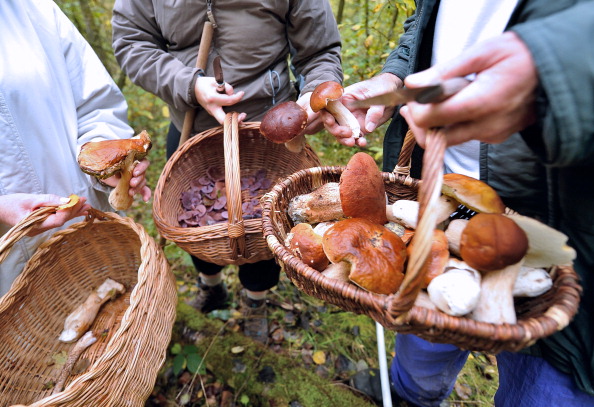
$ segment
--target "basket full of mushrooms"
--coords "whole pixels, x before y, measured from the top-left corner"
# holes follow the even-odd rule
[[[437,128],[428,135],[421,182],[406,173],[415,139],[409,131],[396,169],[393,173],[380,172],[372,157],[363,152],[355,153],[345,167],[317,167],[296,172],[276,185],[262,198],[264,235],[270,248],[294,284],[305,293],[334,304],[345,310],[368,315],[388,329],[417,335],[432,342],[450,343],[465,349],[499,352],[504,350],[517,351],[565,327],[577,311],[581,290],[577,276],[572,267],[575,251],[566,244],[567,236],[536,220],[516,213],[505,207],[495,191],[483,182],[458,174],[441,174],[446,139]]]

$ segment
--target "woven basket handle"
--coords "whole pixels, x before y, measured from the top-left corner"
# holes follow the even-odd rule
[[[49,216],[56,213],[58,205],[54,206],[47,206],[41,207],[32,212],[22,219],[9,230],[0,240],[0,264],[7,257],[11,249],[20,239],[26,235],[39,224],[43,223]],[[107,214],[93,208],[88,209],[87,222],[97,218],[105,218],[109,216]]]
[[[228,221],[228,232],[230,248],[234,258],[242,257],[247,258],[245,236],[245,231],[242,208],[241,183],[241,179],[239,153],[239,136],[238,113],[234,112],[226,115],[224,123],[224,149],[225,171],[225,181],[227,201]]]
[[[433,128],[427,133],[425,151],[423,157],[422,180],[419,190],[418,199],[420,206],[417,227],[411,243],[414,245],[409,257],[405,277],[396,296],[396,300],[391,303],[390,307],[391,315],[397,315],[399,320],[404,319],[406,313],[411,309],[420,290],[425,276],[425,271],[423,267],[430,253],[434,232],[437,222],[437,208],[442,187],[443,179],[443,163],[446,144],[446,139],[443,130],[439,128]],[[411,131],[407,146],[406,138],[404,148],[410,148],[410,152],[414,146],[414,137]],[[408,167],[410,171],[410,161]]]

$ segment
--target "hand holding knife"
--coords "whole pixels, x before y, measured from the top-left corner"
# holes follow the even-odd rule
[[[415,88],[409,88],[405,87],[397,88],[390,88],[378,95],[362,100],[355,100],[349,104],[356,108],[366,108],[374,105],[395,106],[413,101],[420,103],[436,103],[441,102],[452,96],[468,85],[471,81],[465,78],[459,77],[445,80],[437,84],[433,85]]]
[[[213,61],[213,64],[214,76],[217,83],[217,89],[216,87],[217,92],[221,94],[225,94],[225,84],[220,60],[220,56],[216,56]]]

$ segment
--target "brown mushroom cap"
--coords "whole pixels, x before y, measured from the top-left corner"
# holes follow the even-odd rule
[[[471,267],[483,272],[498,270],[517,263],[525,256],[528,250],[528,239],[526,234],[512,219],[500,214],[483,214],[474,215],[463,230],[460,241],[460,253],[463,260]]]
[[[78,156],[78,162],[82,171],[101,179],[110,177],[121,170],[129,154],[133,154],[135,160],[141,160],[146,156],[152,145],[150,137],[146,131],[142,131],[138,136],[128,139],[106,140],[94,142],[88,142],[83,145]]]
[[[444,272],[449,260],[450,254],[448,248],[448,241],[446,237],[445,232],[439,229],[434,229],[430,252],[428,258],[424,264],[423,267],[424,278],[422,288],[426,288],[433,279]],[[407,247],[407,253],[409,257],[415,247],[415,243],[413,240]]]
[[[316,87],[312,93],[310,100],[310,106],[313,111],[317,112],[327,107],[328,101],[339,100],[343,94],[344,90],[341,84],[337,82],[333,81],[327,81],[320,84]]]
[[[306,111],[300,105],[293,101],[288,101],[279,104],[270,109],[264,116],[260,124],[260,133],[269,140],[275,143],[285,143],[297,136],[304,130],[307,124],[308,116]]]
[[[340,199],[343,212],[345,216],[351,217],[364,218],[378,224],[383,225],[388,222],[386,211],[386,196],[383,178],[374,159],[370,155],[363,152],[358,152],[352,156],[340,177],[339,186]]]
[[[329,261],[323,249],[322,242],[322,237],[314,231],[311,225],[307,223],[300,223],[293,227],[290,232],[291,237],[289,241],[289,247],[292,253],[303,261],[307,265],[319,271],[323,271],[328,266]]]
[[[484,182],[468,176],[460,174],[451,173],[443,175],[443,180],[442,193],[453,198],[473,211],[484,213],[504,213],[506,207],[497,193],[494,189]]]
[[[397,292],[404,277],[403,271],[406,258],[406,247],[398,236],[383,226],[362,218],[349,218],[336,223],[323,235],[323,247],[326,254],[332,263],[337,263],[345,261],[351,264],[349,279],[354,283],[367,290],[375,293],[388,295]]]

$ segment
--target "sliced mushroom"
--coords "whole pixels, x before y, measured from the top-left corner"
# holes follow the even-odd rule
[[[78,156],[78,162],[82,171],[101,179],[108,178],[119,172],[121,177],[116,187],[111,193],[109,197],[110,205],[117,210],[126,210],[131,206],[133,199],[129,193],[129,185],[133,170],[138,161],[142,160],[148,153],[152,145],[150,137],[145,130],[138,135],[129,139],[117,140],[106,140],[94,142],[88,142],[83,145]]]
[[[94,321],[98,313],[101,306],[116,295],[124,293],[125,289],[123,285],[111,279],[107,278],[101,285],[88,296],[84,303],[77,307],[66,319],[64,323],[64,329],[59,336],[59,340],[66,343],[72,342],[76,340],[87,331]]]
[[[351,129],[352,137],[356,139],[361,136],[360,125],[356,117],[344,106],[340,100],[344,91],[342,85],[337,82],[331,81],[320,83],[313,91],[310,100],[311,109],[315,112],[325,109],[333,115],[339,125],[347,126]]]

